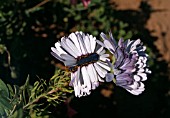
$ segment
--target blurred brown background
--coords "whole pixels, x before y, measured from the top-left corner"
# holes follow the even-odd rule
[[[152,8],[150,16],[146,23],[147,24],[143,24],[151,33],[151,35],[157,37],[157,40],[153,41],[156,43],[154,43],[160,52],[161,55],[160,60],[165,59],[168,63],[169,68],[170,66],[170,29],[170,22],[169,24],[170,18],[170,0],[145,0],[151,7]],[[119,10],[131,10],[140,11],[139,7],[142,1],[145,1],[143,0],[111,0],[116,3],[118,11]]]

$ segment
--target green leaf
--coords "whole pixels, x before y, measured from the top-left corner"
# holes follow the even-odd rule
[[[3,96],[1,92],[0,93],[0,105],[9,110],[12,109],[12,106],[11,106],[9,98]]]
[[[8,89],[9,93],[9,97],[10,99],[13,95],[14,97],[14,92],[12,87],[10,86],[12,85],[7,84]]]
[[[8,97],[9,95],[8,89],[5,83],[0,79],[0,93],[4,95],[2,96]]]
[[[77,15],[74,17],[75,21],[77,21],[81,19],[81,15]]]
[[[99,0],[92,0],[92,3],[101,3],[103,1]]]
[[[0,44],[0,54],[2,54],[7,50],[5,45]]]
[[[125,35],[126,34],[125,30],[120,30],[119,32],[121,36]]]
[[[24,109],[20,108],[14,112],[9,118],[23,118],[23,110]]]
[[[0,118],[4,118],[7,117],[7,114],[4,108],[1,104],[0,102]]]

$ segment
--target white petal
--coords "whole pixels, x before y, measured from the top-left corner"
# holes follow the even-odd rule
[[[87,54],[88,53],[85,43],[85,36],[87,36],[83,33],[80,35],[78,35],[82,38],[79,38],[82,43],[83,46],[86,53]]]
[[[51,52],[52,55],[59,60],[63,62],[64,60],[59,56],[55,53],[53,52]]]
[[[142,77],[142,80],[140,81],[144,81],[147,80],[147,75],[144,73],[137,73],[137,75]]]
[[[139,85],[138,82],[135,81],[132,85],[128,86],[131,87],[133,89],[137,89]]]
[[[66,67],[67,66],[71,66],[76,64],[76,61],[72,61],[71,60],[67,61],[63,61]]]
[[[56,44],[55,42],[55,46],[57,50],[57,52],[58,50],[60,54],[67,54],[61,47],[60,43],[58,41]]]
[[[77,85],[77,81],[76,83],[77,79],[76,78],[77,74],[77,71],[73,73],[71,73],[71,80],[69,85],[71,86],[76,85]]]
[[[80,83],[77,83],[79,84],[74,86],[75,94],[76,97],[81,97],[82,96],[81,92],[82,88],[81,89]]]
[[[109,57],[109,54],[104,54],[100,56],[100,60],[104,61],[108,60],[109,62],[110,59],[106,57]]]
[[[71,74],[71,80],[69,84],[69,86],[73,86],[74,79],[73,74],[72,72]]]
[[[88,36],[85,36],[84,42],[88,53],[89,53],[93,52],[91,51],[91,47],[90,43],[89,38]]]
[[[83,76],[81,72],[81,67],[78,67],[78,71],[77,69],[78,72],[77,77],[79,81],[80,85],[80,86],[84,86],[84,80]]]
[[[77,36],[73,33],[72,32],[69,36],[69,38],[71,38],[77,48],[81,54],[82,54],[79,42]]]
[[[98,44],[103,47],[105,47],[104,43],[102,41],[98,40],[96,40],[97,44]]]
[[[72,84],[74,88],[76,98],[77,97],[81,97],[82,96],[81,93],[81,87],[79,75],[80,75],[80,68],[77,69],[79,70],[74,73],[71,73],[71,80],[70,84]]]
[[[141,63],[143,62],[139,63],[139,62],[135,64],[138,64],[137,68],[142,68],[146,67],[146,64]]]
[[[104,47],[100,47],[96,52],[98,54],[100,54],[102,52],[103,48]]]
[[[147,68],[146,69],[146,73],[149,73],[150,75],[151,71]]]
[[[142,91],[132,90],[126,90],[129,92],[134,95],[138,95],[142,93]]]
[[[76,57],[79,55],[75,53],[74,50],[73,50],[66,44],[65,40],[62,40],[61,42],[61,46],[69,53],[76,58]]]
[[[103,50],[98,54],[100,55],[102,55],[107,51]]]
[[[114,52],[115,50],[112,45],[108,40],[104,40],[104,43],[106,47],[109,51],[111,48]]]
[[[96,38],[97,37],[93,37],[91,34],[89,37],[90,38],[91,50],[93,52],[94,52],[96,45],[96,40],[95,42]]]
[[[56,49],[57,48],[51,47],[51,50],[56,54],[59,56],[60,56],[60,52]]]
[[[144,85],[141,81],[139,84],[138,82],[139,87],[135,89],[131,90],[126,89],[128,90],[126,91],[128,91],[133,94],[135,95],[139,95],[140,94],[145,90]]]
[[[98,62],[96,63],[105,69],[109,71],[110,71],[110,67],[105,63],[100,61],[101,62]]]
[[[79,34],[77,34],[78,39],[80,46],[82,54],[85,54],[83,55],[87,54],[87,51],[85,45],[83,41],[84,40],[82,36]]]
[[[129,39],[127,39],[127,47],[129,47],[132,41]]]
[[[99,86],[99,82],[98,81],[93,83],[92,84],[92,88],[93,90],[97,88]]]
[[[61,54],[60,56],[65,60],[68,60],[75,61],[77,60],[73,57],[67,54]]]
[[[104,54],[99,57],[101,57],[105,58],[110,56],[108,55],[110,54]]]
[[[138,75],[134,75],[135,82],[136,80],[137,82],[141,80],[141,79]]]
[[[143,73],[145,70],[143,68],[139,68],[138,72],[141,73]]]
[[[103,78],[102,80],[101,77],[99,75],[97,77],[100,82],[104,82]]]
[[[81,69],[82,77],[83,75],[84,85],[86,85],[89,90],[91,89],[91,85],[89,76],[87,71],[84,65]]]
[[[96,82],[96,80],[93,69],[92,68],[92,64],[89,65],[85,68],[87,68],[87,72],[90,78],[91,82]]]
[[[136,39],[138,40],[134,41],[131,47],[130,52],[131,52],[136,49],[136,46],[141,43],[140,39]]]
[[[94,66],[94,64],[92,64],[91,68],[92,68],[95,79],[95,81],[99,81],[103,82],[105,81],[100,78],[102,77],[99,77]],[[97,82],[97,84],[98,84],[98,83]]]
[[[81,31],[77,31],[74,33],[79,34],[83,35],[82,34],[84,33]]]
[[[95,80],[93,81],[98,81],[97,74],[96,70],[95,69],[93,64],[88,65],[91,66],[93,74]]]
[[[97,72],[103,79],[105,76],[105,75],[107,72],[97,64],[95,63],[94,62],[94,66],[97,71]]]
[[[114,48],[116,48],[118,45],[111,32],[109,32],[109,33],[111,40],[113,43]]]
[[[139,86],[140,90],[142,87],[143,89],[145,85],[141,82],[140,83],[140,88]]]
[[[73,42],[68,39],[66,39],[66,42],[69,47],[79,56],[81,56],[81,54],[79,50],[78,51],[77,47],[72,43]]]

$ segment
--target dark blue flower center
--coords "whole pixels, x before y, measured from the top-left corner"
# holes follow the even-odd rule
[[[85,55],[78,57],[77,62],[77,66],[88,65],[89,63],[93,63],[99,60],[99,55],[96,53],[90,53],[92,54]]]
[[[69,67],[68,70],[72,72],[78,71],[77,70],[78,67],[87,66],[88,64],[97,62],[99,59],[99,55],[96,53],[90,53],[92,54],[83,55],[77,58],[77,64],[74,66]]]

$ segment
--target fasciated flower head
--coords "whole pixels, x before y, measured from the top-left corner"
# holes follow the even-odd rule
[[[110,62],[108,62],[108,63],[112,70],[111,69],[111,73],[108,73],[106,76],[106,81],[110,81],[114,80],[116,85],[122,87],[131,93],[135,95],[137,95],[141,94],[144,90],[144,85],[142,81],[148,80],[147,79],[147,74],[152,72],[148,69],[147,62],[148,58],[148,56],[145,52],[146,48],[142,43],[140,39],[130,41],[130,40],[123,41],[125,40],[121,39],[120,39],[118,43],[116,41],[113,37],[111,33],[110,31],[108,38],[104,33],[101,33],[101,37],[104,39],[103,43],[99,41],[97,41],[99,44],[105,47],[112,53],[115,60],[114,64],[113,64]]]
[[[102,46],[98,45],[96,42],[96,38],[91,35],[87,34],[86,35],[82,32],[74,32],[76,33],[72,33],[67,37],[62,37],[60,42],[55,43],[55,47],[52,47],[51,50],[52,50],[51,54],[59,60],[62,61],[71,73],[71,80],[70,85],[74,87],[75,95],[79,97],[88,95],[90,94],[92,89],[94,89],[99,85],[99,81],[104,82],[105,75],[107,74],[107,71],[110,71],[110,68],[106,62],[106,59],[109,63],[109,58],[108,60],[109,54],[105,54],[105,51]]]

